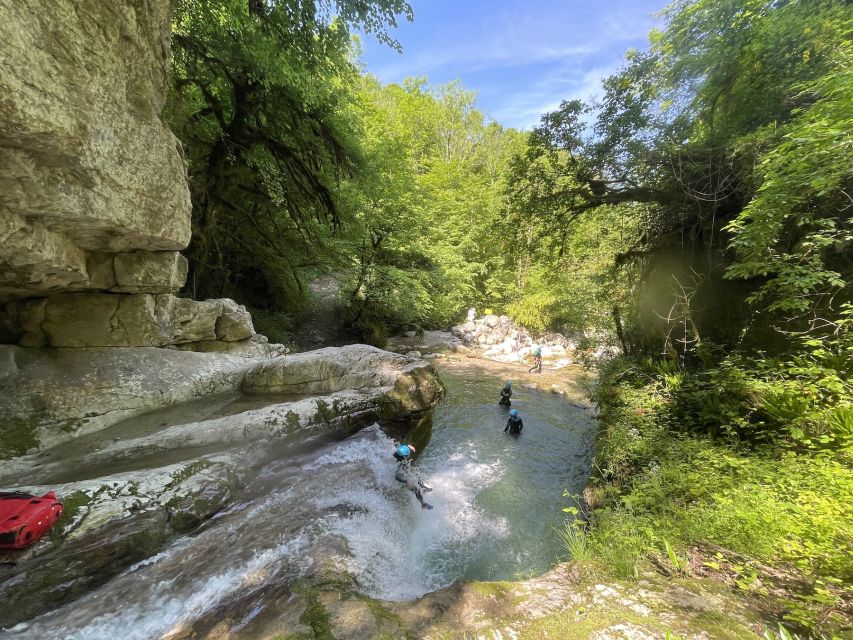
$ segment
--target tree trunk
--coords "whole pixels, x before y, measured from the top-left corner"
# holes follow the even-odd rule
[[[625,338],[623,326],[619,308],[616,304],[612,310],[612,314],[614,321],[616,332],[624,353],[626,355],[630,355],[629,349]]]

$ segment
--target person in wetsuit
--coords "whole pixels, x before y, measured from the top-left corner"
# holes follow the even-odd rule
[[[433,490],[424,484],[419,478],[416,470],[412,468],[411,464],[415,450],[414,446],[402,444],[394,451],[394,456],[397,461],[395,472],[395,479],[405,484],[407,488],[413,492],[421,505],[423,509],[433,509],[432,505],[428,504],[423,497],[421,489],[427,492]]]
[[[520,417],[517,409],[511,409],[507,423],[504,432],[516,436],[521,434],[523,427],[523,423]]]
[[[511,405],[512,387],[512,381],[507,381],[502,389],[501,389],[500,393],[501,399],[500,397],[499,405],[508,407]]]
[[[542,351],[540,346],[536,346],[533,351],[534,364],[528,371],[528,373],[532,372],[538,369],[538,373],[542,373]]]

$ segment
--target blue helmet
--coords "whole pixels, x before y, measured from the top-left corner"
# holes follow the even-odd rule
[[[406,457],[410,455],[411,451],[410,447],[404,444],[400,445],[397,449],[397,454],[402,457]]]
[[[506,387],[512,388],[512,381],[507,381],[506,383]]]
[[[516,409],[511,409],[509,413],[511,417],[517,417],[519,414],[518,410]]]

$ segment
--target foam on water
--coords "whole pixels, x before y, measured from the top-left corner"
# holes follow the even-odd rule
[[[75,616],[73,610],[58,620],[50,614],[29,624],[18,625],[10,631],[20,633],[22,637],[63,640],[145,640],[149,638],[167,638],[179,635],[186,625],[224,601],[228,597],[237,593],[243,594],[256,588],[266,580],[272,568],[285,559],[295,557],[306,542],[305,536],[297,536],[255,555],[247,562],[213,574],[196,582],[191,589],[174,589],[180,581],[180,576],[152,581],[144,592],[146,597],[118,608],[104,602],[106,613],[91,615],[99,610],[98,601],[102,596],[97,592],[75,605],[75,609],[90,612],[85,616]],[[120,589],[119,578],[110,583],[113,589]],[[169,556],[161,554],[160,562]]]
[[[412,493],[394,479],[393,441],[377,431],[372,438],[361,441],[359,445],[322,458],[317,461],[330,464],[346,459],[364,461],[373,471],[373,478],[360,487],[331,491],[317,498],[316,503],[321,510],[341,504],[349,507],[348,514],[329,518],[326,523],[329,532],[346,537],[350,555],[340,559],[357,578],[367,595],[386,599],[409,600],[450,584],[462,574],[467,560],[506,535],[509,526],[504,518],[487,516],[475,503],[478,491],[495,483],[501,476],[500,462],[484,463],[473,462],[476,456],[461,454],[449,456],[440,472],[423,475],[424,482],[434,490],[424,496],[434,506],[434,510],[423,510]]]
[[[292,458],[273,460],[238,497],[238,503],[218,514],[194,535],[182,537],[163,551],[132,566],[106,584],[70,604],[7,631],[12,638],[123,640],[182,637],[196,620],[217,620],[223,604],[251,598],[252,609],[234,609],[239,615],[232,631],[240,634],[263,609],[276,606],[276,586],[313,572],[312,562],[324,563],[330,554],[340,554],[339,563],[353,574],[367,596],[408,601],[460,579],[509,579],[521,572],[546,570],[557,554],[548,513],[559,523],[562,490],[580,491],[588,471],[590,445],[595,427],[593,421],[571,414],[565,402],[546,394],[519,393],[518,404],[525,415],[525,433],[519,440],[502,435],[505,413],[483,397],[501,386],[494,379],[448,378],[448,400],[436,410],[431,443],[414,464],[433,491],[423,495],[435,508],[423,511],[412,492],[395,480],[394,442],[374,425],[341,442]],[[347,541],[343,552],[336,538]]]

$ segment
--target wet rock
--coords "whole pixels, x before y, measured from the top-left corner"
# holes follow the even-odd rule
[[[154,554],[169,539],[168,516],[164,508],[145,512],[114,524],[108,537],[97,531],[51,550],[27,562],[20,562],[13,566],[0,569],[0,627],[10,626],[33,617],[46,610],[60,606],[101,584],[123,569]]]
[[[411,350],[413,351],[408,351],[405,355],[410,358],[419,359],[422,357],[421,352],[416,350]]]

